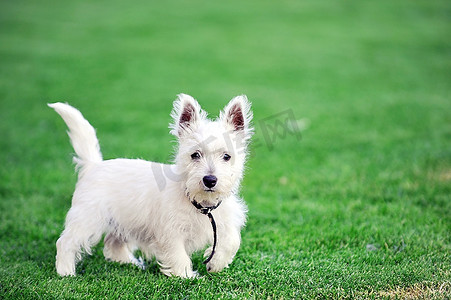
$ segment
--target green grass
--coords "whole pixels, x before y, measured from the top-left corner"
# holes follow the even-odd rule
[[[151,2],[147,1],[37,1],[19,0],[0,3],[0,298],[338,298],[405,297],[451,297],[451,38],[451,3],[447,1],[230,1],[226,2],[182,1]],[[194,256],[195,267],[204,276],[193,281],[161,276],[154,261],[146,271],[104,261],[101,244],[78,265],[76,278],[59,278],[54,270],[55,242],[61,232],[76,178],[71,163],[71,148],[61,119],[45,103],[64,100],[79,108],[97,129],[104,158],[127,157],[170,162],[173,143],[167,128],[172,101],[179,92],[191,93],[214,116],[231,97],[245,92],[253,103],[256,133],[241,193],[249,206],[248,223],[242,233],[242,245],[231,267],[219,274],[207,275],[200,253]],[[308,120],[300,142],[292,133],[277,139],[269,148],[265,144],[261,121],[289,108],[296,118]]]

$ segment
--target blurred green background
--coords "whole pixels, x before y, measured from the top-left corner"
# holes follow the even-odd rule
[[[21,0],[0,2],[0,298],[72,298],[113,297],[134,298],[367,298],[420,296],[428,298],[450,297],[451,159],[451,1],[238,1],[216,2],[192,1],[35,1]],[[128,157],[170,162],[174,140],[168,133],[169,113],[177,93],[190,93],[214,117],[234,95],[245,94],[252,101],[256,131],[241,192],[249,207],[248,223],[243,232],[242,246],[229,270],[208,276],[199,253],[192,260],[203,277],[191,281],[164,277],[152,261],[146,271],[103,261],[101,245],[77,267],[78,277],[59,279],[54,269],[55,242],[62,230],[76,179],[71,162],[71,149],[62,119],[46,106],[47,102],[66,101],[78,108],[97,130],[104,158]],[[299,133],[280,126],[279,135],[262,129],[287,121],[282,112],[288,112],[290,124],[298,124]]]

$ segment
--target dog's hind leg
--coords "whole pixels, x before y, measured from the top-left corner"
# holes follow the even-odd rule
[[[86,215],[82,218],[76,208],[72,207],[69,211],[67,216],[65,229],[56,244],[57,248],[56,265],[57,273],[62,276],[75,276],[75,266],[78,261],[81,260],[81,255],[83,251],[91,255],[91,247],[99,242],[103,232],[102,227],[101,220],[94,218],[90,218]]]
[[[144,262],[141,257],[138,259],[134,256],[133,251],[136,250],[136,247],[126,242],[112,233],[110,233],[105,236],[104,244],[104,248],[103,252],[106,259],[109,260],[122,263],[130,263],[135,265],[143,269],[145,268]]]
[[[61,276],[75,276],[75,268],[76,260],[79,260],[81,256],[80,255],[79,250],[75,249],[78,247],[69,246],[74,243],[72,243],[69,236],[63,233],[56,243],[57,249],[56,261],[56,265],[57,273]]]

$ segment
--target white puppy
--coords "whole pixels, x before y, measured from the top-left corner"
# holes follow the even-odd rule
[[[135,258],[133,252],[138,249],[148,258],[156,257],[164,274],[185,277],[195,277],[190,257],[192,253],[211,245],[205,252],[208,272],[219,272],[231,263],[240,245],[240,231],[245,223],[247,208],[238,194],[246,157],[246,148],[253,131],[251,125],[252,113],[246,96],[238,96],[231,100],[216,120],[211,121],[194,98],[181,93],[176,100],[171,115],[175,121],[170,126],[172,134],[178,138],[178,147],[174,164],[170,165],[136,159],[123,159],[103,160],[94,129],[78,110],[66,104],[60,103],[49,104],[64,120],[69,129],[69,135],[76,154],[74,158],[79,175],[72,201],[72,205],[66,217],[65,228],[57,242],[56,270],[62,276],[75,275],[75,266],[83,251],[90,254],[91,247],[98,243],[105,233],[104,254],[107,259],[123,263],[130,263],[143,267],[143,260]]]

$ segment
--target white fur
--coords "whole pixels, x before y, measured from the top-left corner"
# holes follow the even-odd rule
[[[216,121],[207,120],[205,113],[191,96],[181,94],[175,102],[172,114],[174,120],[170,130],[178,139],[178,149],[174,165],[169,165],[135,159],[116,159],[103,161],[95,131],[78,110],[66,104],[60,103],[49,104],[64,120],[69,128],[69,135],[77,156],[74,158],[79,174],[70,210],[67,214],[65,228],[57,242],[56,270],[62,276],[75,275],[75,266],[83,251],[89,254],[92,246],[98,243],[105,233],[104,254],[107,259],[124,263],[130,263],[143,267],[143,261],[134,257],[133,252],[138,249],[148,258],[156,257],[164,274],[185,277],[195,276],[190,257],[192,253],[213,243],[213,233],[208,217],[200,213],[190,202],[194,199],[204,206],[212,206],[222,202],[212,213],[217,224],[218,241],[215,254],[207,266],[208,271],[217,272],[228,266],[232,261],[240,245],[240,231],[245,223],[247,209],[238,192],[245,161],[247,144],[252,134],[250,105],[245,96],[239,96],[231,100]],[[202,178],[207,175],[217,176],[217,184],[208,192]],[[190,156],[197,151],[201,156],[196,160]],[[232,157],[228,162],[224,160],[225,152]],[[211,253],[212,246],[205,251],[205,257]]]

